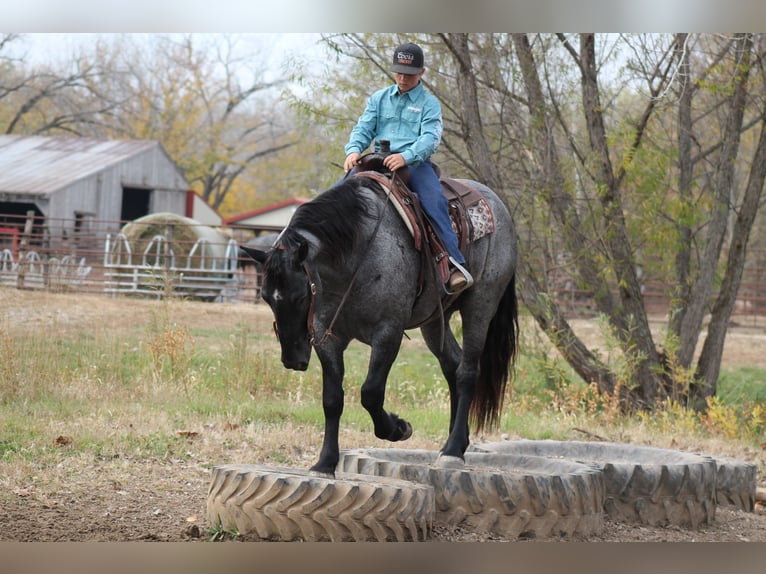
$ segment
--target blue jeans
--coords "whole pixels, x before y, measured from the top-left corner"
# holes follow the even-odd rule
[[[458,239],[452,226],[449,214],[448,201],[444,196],[441,189],[441,185],[430,161],[426,161],[416,167],[409,166],[410,180],[410,188],[418,195],[421,205],[431,221],[436,232],[443,243],[449,255],[460,265],[465,265],[465,259],[459,248]]]

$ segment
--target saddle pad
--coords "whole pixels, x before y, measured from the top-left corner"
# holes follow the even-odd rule
[[[453,228],[459,237],[466,235],[465,239],[468,244],[495,231],[494,218],[490,206],[482,194],[472,185],[464,181],[451,178],[442,178],[440,181],[443,193],[450,203],[450,212]],[[463,216],[468,221],[468,226],[461,225]]]
[[[472,232],[469,241],[473,242],[486,235],[492,234],[495,230],[494,216],[486,199],[482,198],[473,205],[467,207],[466,211],[471,223]],[[453,220],[453,228],[455,224]]]

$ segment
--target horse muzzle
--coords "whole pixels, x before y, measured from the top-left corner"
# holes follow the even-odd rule
[[[288,369],[299,371],[306,371],[308,367],[311,356],[311,348],[307,342],[305,345],[299,345],[283,346],[282,350],[281,359],[283,366]]]
[[[282,363],[285,368],[298,371],[306,371],[309,364],[309,360],[289,360],[283,359]]]

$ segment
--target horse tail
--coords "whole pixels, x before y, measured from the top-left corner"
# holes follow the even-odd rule
[[[470,410],[470,418],[478,432],[486,428],[490,430],[497,426],[501,413],[509,376],[517,355],[519,331],[518,324],[518,303],[516,293],[516,278],[514,274],[506,289],[490,322],[480,361],[479,373]]]

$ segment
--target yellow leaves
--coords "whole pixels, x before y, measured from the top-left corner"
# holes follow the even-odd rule
[[[761,405],[756,404],[732,405],[715,396],[707,399],[707,408],[701,412],[694,411],[677,400],[668,398],[651,411],[641,411],[637,416],[648,427],[656,430],[665,435],[693,434],[706,432],[713,436],[720,436],[730,440],[761,436],[766,426],[766,412]]]

